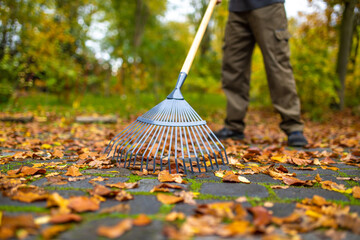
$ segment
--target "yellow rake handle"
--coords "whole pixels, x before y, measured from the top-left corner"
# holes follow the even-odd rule
[[[199,46],[205,32],[208,24],[210,20],[212,14],[217,2],[217,0],[210,0],[209,4],[198,29],[195,37],[192,44],[184,63],[182,67],[181,72],[188,74]]]

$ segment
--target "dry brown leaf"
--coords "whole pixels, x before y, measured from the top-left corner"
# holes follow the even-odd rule
[[[31,176],[37,174],[44,174],[46,173],[46,169],[30,167],[26,166],[23,166],[18,169],[14,170],[11,170],[7,171],[7,174],[10,175],[14,175],[20,173],[21,173],[25,176]]]
[[[82,176],[82,175],[77,167],[73,165],[71,165],[68,169],[65,175],[68,176],[76,177],[81,176]]]
[[[196,201],[194,200],[195,194],[192,192],[187,192],[183,190],[180,192],[176,192],[175,195],[176,196],[183,198],[184,203],[186,203],[192,205],[196,205]]]
[[[295,186],[311,186],[313,185],[312,182],[307,180],[308,181],[301,180],[297,178],[288,176],[283,176],[282,181],[283,179],[283,181],[286,185]]]
[[[130,219],[126,219],[119,222],[119,223],[111,227],[104,226],[100,226],[97,230],[97,234],[104,237],[111,238],[112,239],[117,238],[124,234],[124,233],[132,228],[132,220]]]
[[[249,221],[239,220],[235,220],[237,221],[234,221],[229,224],[221,226],[216,230],[216,234],[222,237],[227,237],[242,236],[251,233],[255,231],[254,227],[252,226],[251,225]]]
[[[16,200],[23,202],[30,203],[32,202],[46,200],[48,197],[49,196],[48,193],[27,192],[20,191],[16,191],[16,192],[11,198],[11,199]]]
[[[77,197],[71,197],[69,200],[68,207],[76,212],[97,211],[99,208],[99,201],[93,198],[89,198],[84,196],[79,196]]]
[[[145,214],[139,214],[133,221],[133,225],[138,226],[144,226],[148,225],[153,221]]]
[[[322,169],[326,169],[334,171],[338,171],[339,169],[339,168],[331,166],[321,166]]]
[[[157,193],[157,197],[158,201],[159,201],[164,204],[174,204],[180,202],[182,202],[184,199],[181,197],[159,193],[158,195]]]
[[[41,234],[44,240],[48,240],[52,239],[56,236],[62,232],[63,232],[71,228],[71,225],[56,225],[48,227],[41,231]]]
[[[172,212],[166,215],[165,220],[168,221],[183,220],[187,217],[186,216],[184,213],[180,212],[173,211],[175,212]]]
[[[112,197],[114,196],[119,192],[115,191],[114,191],[102,185],[98,184],[94,186],[93,190],[91,190],[89,191],[91,195],[97,195],[105,197]]]
[[[309,159],[304,159],[292,157],[293,158],[289,158],[288,161],[289,163],[294,164],[300,166],[306,166],[313,163],[313,160]]]
[[[169,182],[184,183],[188,183],[182,179],[181,174],[171,174],[167,171],[169,170],[162,170],[158,175],[158,180],[161,182]]]
[[[106,186],[111,187],[122,189],[131,189],[136,188],[140,185],[139,184],[138,182],[131,183],[117,182],[119,183],[111,184],[106,184]]]
[[[58,212],[59,213],[69,213],[70,211],[70,209],[68,209],[68,205],[69,201],[68,199],[65,199],[56,192],[54,193],[52,193],[47,199],[47,207],[59,207]]]
[[[129,193],[124,190],[120,190],[122,191],[118,192],[115,198],[115,199],[119,201],[123,201],[132,200],[134,197]]]
[[[82,221],[82,217],[79,215],[70,213],[66,213],[64,214],[58,214],[51,216],[50,221],[50,223],[55,224],[67,223],[72,222],[78,222]]]
[[[337,182],[327,181],[321,181],[320,183],[322,188],[325,189],[332,191],[335,191],[343,193],[351,193],[352,190],[351,189],[347,190],[345,186],[346,185],[340,184],[335,183]]]
[[[262,227],[267,225],[271,222],[272,216],[269,211],[265,208],[261,206],[255,206],[257,207],[252,207],[247,209],[252,213],[254,217],[253,224],[258,227]]]
[[[100,176],[99,176],[95,178],[94,178],[89,181],[89,183],[100,182],[110,179],[108,178],[104,178]]]
[[[57,149],[56,148],[52,154],[53,159],[54,158],[58,158],[59,159],[63,158],[64,154],[64,152],[60,150]]]
[[[271,185],[273,186],[269,186],[273,189],[288,189],[289,187],[290,186],[276,185]]]
[[[354,186],[352,190],[353,194],[353,197],[356,198],[360,199],[360,187],[358,186]]]

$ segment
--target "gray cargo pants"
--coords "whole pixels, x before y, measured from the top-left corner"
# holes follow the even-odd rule
[[[244,119],[249,103],[249,95],[251,64],[251,59],[255,43],[259,45],[263,56],[272,103],[276,111],[280,113],[282,120],[279,127],[286,133],[303,130],[303,125],[300,114],[300,103],[292,70],[289,59],[290,53],[288,42],[290,35],[287,29],[287,19],[283,3],[277,3],[262,8],[240,13],[230,12],[225,32],[225,40],[222,73],[222,85],[227,98],[227,116],[225,120],[225,126],[232,130],[243,131],[245,127]]]

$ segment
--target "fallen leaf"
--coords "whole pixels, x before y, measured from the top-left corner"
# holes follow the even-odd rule
[[[63,158],[64,154],[63,151],[61,151],[57,149],[56,148],[52,154],[53,158],[55,158],[59,159]]]
[[[290,186],[278,185],[271,185],[270,187],[273,189],[288,189],[289,187]]]
[[[117,224],[111,227],[101,226],[97,229],[97,234],[104,237],[111,238],[112,239],[117,238],[124,234],[124,233],[132,228],[132,220],[130,219],[126,219],[122,221],[121,221]]]
[[[95,178],[94,178],[89,181],[89,183],[100,182],[110,179],[108,178],[104,178],[100,176],[99,176]]]
[[[136,188],[140,185],[139,184],[138,182],[131,183],[117,182],[119,183],[111,184],[106,184],[106,186],[111,187],[122,189],[131,189]]]
[[[224,181],[222,182],[232,182],[243,183],[250,184],[250,181],[246,178],[242,176],[240,176],[233,174],[228,174],[224,176],[222,180]]]
[[[180,212],[173,211],[175,212],[172,212],[166,215],[165,220],[168,221],[183,220],[185,219],[186,215],[184,213]]]
[[[104,208],[99,212],[101,213],[123,213],[128,214],[130,210],[130,205],[128,204],[119,204],[111,207],[105,208]]]
[[[301,180],[297,178],[288,176],[283,176],[282,181],[283,179],[283,181],[286,185],[295,186],[311,186],[313,185],[311,181],[307,180],[308,181]]]
[[[332,191],[335,191],[343,193],[351,193],[352,191],[352,189],[346,189],[345,185],[341,184],[338,184],[334,182],[330,181],[324,181],[320,182],[322,188],[325,189]]]
[[[81,176],[82,176],[82,175],[77,167],[73,165],[71,165],[68,169],[65,175],[68,176],[76,177]]]
[[[134,219],[132,223],[134,224],[132,225],[139,226],[144,226],[148,225],[153,221],[145,214],[139,214],[137,218]]]
[[[99,209],[99,202],[93,198],[89,198],[84,196],[79,196],[75,197],[71,197],[69,200],[69,202],[68,207],[76,212],[96,211]]]
[[[96,185],[95,185],[93,189],[89,191],[91,195],[98,195],[104,197],[112,197],[114,196],[119,192],[115,191],[114,191],[102,185],[98,184]]]
[[[52,239],[56,236],[62,232],[63,232],[71,228],[71,225],[56,225],[48,227],[41,231],[41,234],[44,240],[48,240]]]
[[[354,186],[352,190],[353,194],[353,197],[356,198],[360,199],[360,187],[358,186]]]
[[[119,191],[115,197],[115,199],[119,201],[123,201],[132,200],[134,197],[129,193],[124,190],[121,190],[120,193]]]
[[[326,169],[334,171],[338,171],[339,169],[339,168],[331,166],[321,166],[322,169]]]
[[[69,200],[67,199],[65,199],[56,192],[54,193],[52,193],[47,199],[47,207],[59,207],[58,212],[59,213],[69,213],[70,211],[70,209],[68,209]]]
[[[239,220],[235,221],[234,221],[226,225],[221,226],[216,230],[216,234],[222,237],[227,237],[242,236],[251,233],[255,231],[254,227],[252,227],[249,221]]]
[[[247,209],[252,213],[254,217],[253,224],[258,227],[262,227],[268,225],[271,221],[272,217],[269,211],[265,208],[261,206],[255,206],[257,207],[252,207]]]
[[[181,197],[159,193],[158,195],[157,193],[157,197],[158,201],[159,201],[164,204],[174,204],[180,202],[182,202],[184,199]]]
[[[172,182],[181,183],[185,183],[187,182],[183,180],[180,174],[171,174],[166,170],[162,170],[158,175],[158,180],[161,182]]]
[[[51,216],[50,221],[50,223],[55,224],[67,223],[72,222],[78,222],[82,221],[82,217],[79,215],[70,213],[66,213],[64,214],[58,214]]]

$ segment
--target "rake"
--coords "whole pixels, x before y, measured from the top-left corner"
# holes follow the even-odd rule
[[[214,169],[219,167],[219,163],[224,165],[229,162],[227,156],[224,146],[206,124],[206,123],[185,100],[180,90],[186,78],[211,16],[216,4],[217,0],[211,0],[208,6],[182,68],[174,90],[168,95],[166,99],[147,112],[113,138],[104,151],[116,161],[120,167],[124,167],[143,170],[163,170],[166,166],[170,173],[175,171],[187,174],[187,171],[198,172],[208,171],[208,168]]]

